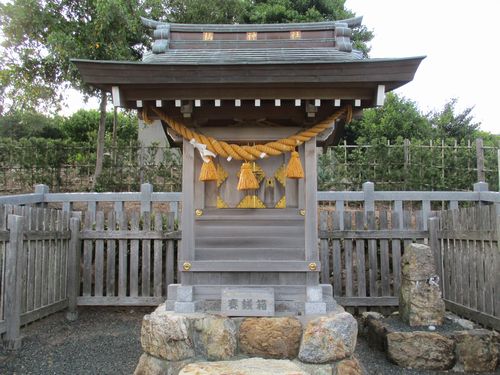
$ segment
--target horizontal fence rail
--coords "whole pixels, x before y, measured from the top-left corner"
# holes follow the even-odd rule
[[[0,260],[1,264],[0,287],[0,333],[5,332],[5,340],[8,347],[14,348],[18,347],[20,342],[19,329],[20,325],[29,323],[67,307],[67,262],[70,236],[69,227],[69,213],[58,210],[29,207],[9,206],[0,205]]]
[[[423,228],[427,229],[427,219],[431,211],[461,208],[479,202],[491,203],[495,204],[500,214],[500,193],[488,190],[488,184],[484,182],[475,183],[472,191],[459,192],[455,191],[376,191],[374,183],[364,182],[362,191],[317,191],[317,198],[319,205],[333,205],[337,211],[348,210],[352,205],[366,212],[387,209],[398,212],[414,210],[416,206],[421,212]],[[180,216],[182,193],[178,192],[154,192],[152,184],[146,183],[141,185],[141,192],[73,193],[50,193],[47,185],[36,185],[34,193],[30,194],[6,196],[0,196],[0,204],[23,205],[49,205],[67,212],[75,211],[110,211],[121,212],[127,209],[139,209],[141,213],[156,211],[174,212],[176,221]]]
[[[20,325],[68,307],[68,318],[77,318],[77,305],[157,305],[166,299],[169,284],[177,282],[177,251],[181,237],[180,216],[182,193],[153,193],[151,184],[143,184],[138,193],[85,193],[51,194],[45,185],[38,185],[33,194],[0,197],[0,333],[4,333],[9,347],[18,347]],[[397,305],[401,280],[400,261],[406,246],[413,241],[429,243],[436,251],[445,301],[449,309],[491,326],[498,322],[499,266],[498,243],[500,204],[500,193],[488,191],[488,184],[476,183],[472,192],[393,192],[375,191],[374,184],[367,182],[361,191],[318,192],[321,283],[332,283],[335,298],[343,305],[364,309],[368,307]],[[452,210],[437,214],[448,208]]]
[[[175,213],[145,213],[141,215],[137,211],[129,213],[123,211],[118,213],[111,211],[106,215],[101,211],[97,212],[87,211],[84,216],[83,225],[80,235],[82,246],[79,254],[81,274],[77,300],[77,305],[157,305],[165,301],[167,293],[167,287],[176,280],[175,264],[177,244],[181,237],[180,231],[176,230]]]
[[[460,210],[453,210],[442,212],[431,225],[430,231],[441,281],[441,285],[446,306],[450,310],[490,327],[500,330],[500,249],[499,245],[500,237],[500,217],[494,206],[479,206]]]
[[[339,303],[345,306],[397,306],[401,281],[400,270],[401,257],[405,247],[412,242],[427,242],[429,232],[422,230],[422,222],[405,213],[378,211],[362,212],[320,210],[320,232],[321,282],[333,285],[334,297]],[[341,223],[344,229],[340,231]]]

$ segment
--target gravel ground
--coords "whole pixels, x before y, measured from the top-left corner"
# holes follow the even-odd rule
[[[11,352],[0,349],[0,374],[132,374],[141,354],[140,339],[140,325],[143,316],[153,310],[153,308],[83,308],[79,309],[79,319],[74,322],[66,321],[64,312],[59,312],[49,317],[33,323],[21,330],[24,337],[22,347],[18,352]]]
[[[153,308],[86,308],[80,307],[79,318],[76,322],[67,322],[63,311],[25,327],[22,332],[25,336],[22,347],[18,352],[11,352],[0,349],[0,374],[132,374],[142,352],[139,341],[141,320],[144,315],[151,312]],[[444,373],[401,369],[387,361],[384,353],[369,348],[365,339],[359,336],[356,354],[367,371],[367,375],[423,374],[427,375]]]
[[[476,373],[470,373],[447,371],[443,371],[439,372],[435,371],[424,371],[404,369],[389,362],[386,358],[385,353],[373,349],[369,347],[367,341],[362,337],[358,337],[356,349],[356,354],[366,371],[368,375],[391,375],[408,374],[431,375],[445,374],[448,375],[455,374],[468,375],[472,375]],[[498,370],[496,373],[480,373],[480,375],[492,375],[499,374]],[[475,374],[479,375],[479,373]]]
[[[452,333],[452,332],[465,330],[458,324],[452,322],[446,318],[444,324],[434,326],[434,331],[429,330],[427,326],[412,327],[405,323],[397,316],[391,316],[383,320],[383,322],[389,324],[390,328],[396,331],[401,332],[413,332],[417,331],[434,332],[444,334]]]

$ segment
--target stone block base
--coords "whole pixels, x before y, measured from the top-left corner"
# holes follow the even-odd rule
[[[296,360],[283,360],[256,358],[237,359],[230,361],[221,361],[209,362],[201,360],[197,362],[195,359],[175,362],[159,359],[144,353],[141,357],[133,375],[197,375],[201,374],[210,375],[226,375],[230,374],[247,375],[362,375],[366,373],[356,358],[352,357],[334,363],[324,364],[306,364]]]
[[[403,323],[396,317],[385,318],[366,314],[364,318],[365,332],[370,347],[387,352],[387,358],[401,367],[424,370],[452,370],[462,372],[493,372],[497,368],[499,356],[497,343],[499,336],[496,332],[482,329],[476,329],[464,330],[463,326],[453,321],[447,321],[442,327],[437,327],[435,331],[430,331],[424,327],[410,327]]]
[[[352,315],[340,309],[335,312],[318,316],[299,316],[232,318],[208,313],[181,313],[167,311],[163,303],[151,314],[144,316],[141,333],[141,342],[144,352],[135,371],[135,375],[220,374],[271,374],[360,375],[364,373],[358,361],[353,357],[357,335],[357,323]]]

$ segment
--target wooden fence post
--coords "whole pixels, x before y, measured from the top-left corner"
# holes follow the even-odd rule
[[[487,204],[487,203],[481,200],[481,192],[487,192],[489,191],[489,187],[488,183],[481,181],[473,184],[473,188],[474,192],[478,192],[480,197],[479,198],[477,202],[477,203],[479,206]]]
[[[477,174],[477,181],[480,182],[485,182],[485,171],[484,156],[483,139],[481,138],[477,138],[476,141],[476,152]]]
[[[141,185],[141,205],[140,209],[141,211],[141,215],[145,213],[149,213],[151,212],[152,204],[151,200],[152,200],[153,185],[149,183],[145,183]]]
[[[444,284],[443,281],[443,264],[440,241],[438,237],[439,223],[439,217],[433,217],[428,219],[429,240],[429,244],[434,255],[434,259],[436,267],[437,272],[439,277],[439,285],[442,292],[443,298],[447,297],[443,288]]]
[[[6,330],[4,340],[4,346],[9,350],[15,350],[21,347],[20,327],[21,321],[20,317],[21,313],[22,277],[23,249],[23,226],[24,217],[16,215],[8,215],[8,227],[10,235],[6,250],[5,265],[5,290],[4,316],[6,323]]]
[[[68,310],[66,314],[67,320],[72,321],[76,320],[78,318],[77,305],[77,299],[79,294],[80,278],[80,253],[81,249],[80,234],[80,220],[77,216],[70,219],[70,230],[71,234],[69,246],[68,262],[67,285]]]
[[[364,203],[365,221],[365,225],[366,223],[367,213],[373,211],[374,213],[375,209],[374,194],[374,183],[372,182],[364,182],[362,186],[364,194]]]
[[[49,188],[47,185],[43,184],[36,184],[35,187],[34,193],[37,194],[43,194],[42,201],[36,205],[39,207],[45,208],[46,207],[45,198],[45,194],[48,194],[49,192]]]

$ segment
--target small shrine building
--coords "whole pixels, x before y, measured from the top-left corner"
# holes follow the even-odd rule
[[[167,308],[179,312],[212,311],[233,315],[309,314],[326,313],[335,308],[331,285],[319,285],[319,260],[317,218],[317,147],[336,144],[353,114],[363,109],[383,105],[385,94],[411,81],[423,57],[380,59],[366,58],[352,47],[352,29],[362,24],[359,17],[340,21],[309,23],[226,25],[166,23],[143,19],[144,25],[153,29],[154,42],[151,50],[140,62],[74,60],[86,83],[112,93],[114,106],[138,110],[140,122],[160,121],[171,144],[182,148],[183,162],[182,244],[178,256],[180,283],[169,286]]]

